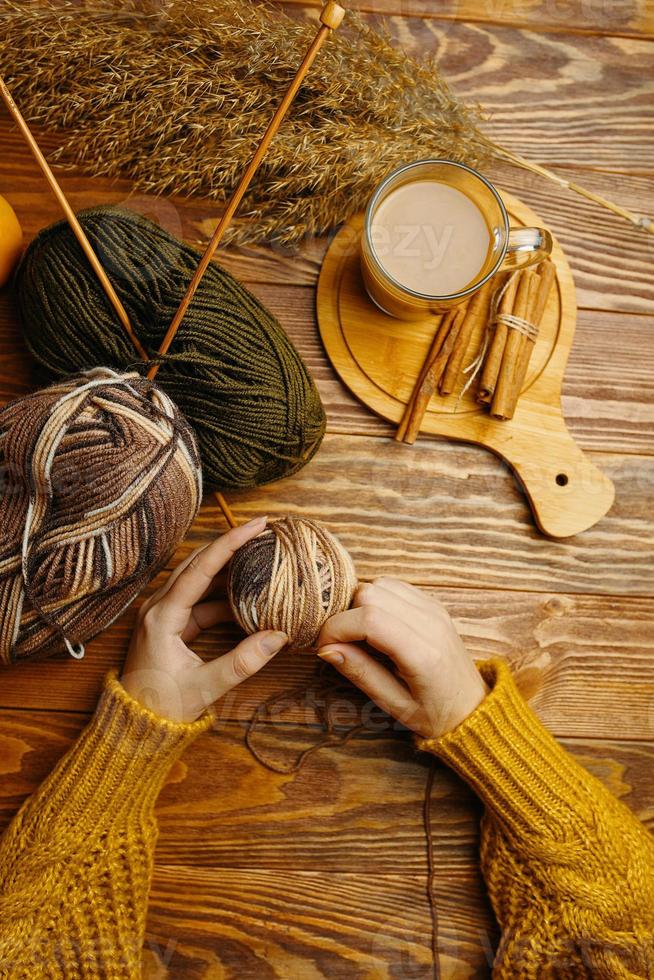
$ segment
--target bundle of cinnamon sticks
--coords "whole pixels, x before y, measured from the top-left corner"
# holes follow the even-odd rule
[[[498,420],[510,419],[514,415],[525,379],[534,345],[556,273],[554,263],[549,258],[534,268],[530,268],[513,273],[504,284],[497,312],[496,322],[489,325],[492,332],[482,370],[478,393],[478,402],[489,405],[491,415]]]
[[[457,306],[441,316],[437,322],[435,336],[395,436],[397,441],[413,444],[418,436],[429,402],[437,390],[443,396],[451,394],[455,389],[461,375],[467,350],[473,337],[479,332],[479,328],[487,321],[491,296],[496,283],[491,279],[477,292],[467,304]]]
[[[460,305],[444,314],[437,320],[435,336],[395,436],[397,441],[413,444],[418,436],[429,402],[437,391],[442,396],[452,394],[462,379],[467,351],[473,336],[487,344],[483,361],[477,398],[480,403],[488,405],[493,418],[503,420],[513,418],[524,382],[540,324],[556,274],[556,268],[548,258],[536,267],[493,277],[478,291],[466,305]]]

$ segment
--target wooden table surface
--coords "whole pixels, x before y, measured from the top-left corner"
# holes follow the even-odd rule
[[[519,170],[494,166],[489,174],[539,212],[554,230],[571,260],[578,292],[579,321],[564,388],[564,413],[577,440],[614,481],[618,497],[609,515],[591,530],[566,542],[545,540],[534,528],[524,498],[504,465],[481,449],[428,438],[411,448],[393,443],[389,427],[350,397],[329,366],[317,335],[313,294],[325,243],[316,241],[294,256],[259,247],[223,253],[222,260],[276,313],[314,372],[328,413],[328,434],[317,458],[295,478],[230,499],[239,518],[289,512],[315,516],[343,538],[365,579],[387,572],[432,590],[449,606],[473,654],[506,656],[540,716],[556,735],[654,830],[654,238],[559,187]],[[373,713],[370,733],[343,748],[323,750],[298,774],[276,775],[260,767],[243,745],[244,723],[261,699],[312,679],[313,657],[283,655],[222,705],[220,729],[202,738],[175,768],[157,807],[160,829],[144,963],[147,978],[417,980],[432,976],[422,803],[428,761]],[[654,213],[654,6],[650,0],[496,0],[362,0],[364,15],[389,14],[392,33],[410,51],[438,53],[442,69],[461,96],[482,103],[492,116],[486,127],[505,145],[639,212]],[[75,738],[93,710],[107,668],[121,664],[134,616],[134,609],[90,645],[84,662],[61,659],[5,671],[0,680],[0,821],[3,827]],[[477,865],[479,806],[471,793],[448,771],[439,767],[434,788],[433,821],[443,977],[486,977],[497,934]],[[76,209],[99,202],[126,202],[195,243],[205,239],[217,211],[211,203],[130,196],[130,186],[67,173],[62,182]],[[29,238],[60,215],[44,183],[11,125],[1,119],[0,192],[12,202]],[[27,392],[40,383],[24,347],[10,291],[0,294],[0,399]],[[299,704],[262,733],[261,744],[283,762],[319,736],[315,715]],[[217,507],[209,500],[177,559],[225,527]],[[201,642],[204,654],[227,648],[237,634],[227,626]],[[340,702],[338,720],[346,723],[361,701]],[[44,150],[55,144],[43,133]]]

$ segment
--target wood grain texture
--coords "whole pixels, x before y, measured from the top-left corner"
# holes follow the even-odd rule
[[[328,874],[292,871],[276,872],[155,868],[146,944],[144,978],[225,978],[243,980],[428,980],[432,977],[429,915],[425,901],[424,876]],[[495,947],[496,931],[477,884],[462,876],[447,880],[440,933],[442,978],[488,977],[487,953]]]
[[[574,164],[633,173],[653,170],[652,142],[649,137],[654,109],[654,50],[649,41],[654,16],[648,4],[646,36],[603,36],[595,31],[589,36],[575,32],[547,32],[551,19],[543,16],[536,31],[480,19],[439,19],[441,5],[429,4],[431,16],[387,15],[394,0],[383,0],[379,6],[372,0],[371,11],[363,16],[375,25],[382,18],[394,40],[411,54],[437,55],[440,69],[458,96],[483,108],[488,119],[483,130],[511,150],[544,163]],[[582,4],[545,3],[531,6],[536,18],[542,5],[562,9],[573,18]],[[461,5],[463,12],[473,4],[477,10],[484,6],[472,0]],[[597,8],[587,8],[588,15],[597,17]],[[607,12],[614,5],[605,2]],[[293,6],[300,13],[302,4]]]
[[[608,34],[644,37],[654,36],[654,11],[649,0],[569,0],[563,3],[544,0],[446,0],[436,5],[430,0],[356,0],[349,7],[359,12],[388,16],[416,17],[433,20],[452,20],[522,27],[543,31],[556,30],[572,34],[585,33],[593,35]],[[321,8],[320,0],[282,0],[286,9],[314,7]]]
[[[334,376],[316,334],[313,290],[327,241],[310,241],[290,252],[264,246],[223,252],[219,258],[270,306],[294,339],[316,377],[327,408],[330,434],[318,459],[296,479],[232,499],[238,518],[290,511],[315,514],[351,546],[364,577],[390,571],[430,585],[450,609],[475,656],[507,656],[535,710],[573,752],[654,829],[654,629],[651,502],[654,489],[653,367],[654,238],[557,186],[515,168],[493,165],[488,175],[539,211],[560,240],[572,265],[581,311],[564,387],[564,411],[576,438],[617,483],[618,502],[597,529],[565,544],[543,541],[531,527],[525,502],[504,466],[480,450],[430,439],[403,454],[387,440],[390,429],[349,395]],[[284,654],[221,704],[221,728],[201,739],[172,772],[157,809],[162,823],[144,959],[144,977],[180,980],[427,980],[431,974],[420,811],[427,758],[415,756],[406,735],[382,729],[344,749],[323,750],[295,777],[276,776],[260,768],[242,746],[243,724],[260,700],[312,680],[314,658]],[[391,32],[409,50],[439,55],[441,67],[463,98],[482,103],[494,116],[487,129],[507,145],[637,212],[654,212],[653,45],[634,36],[654,34],[649,0],[444,0],[355,0],[373,19],[392,13]],[[135,609],[90,645],[84,663],[60,659],[3,672],[0,687],[0,828],[71,744],[97,701],[104,672],[123,660]],[[477,867],[478,803],[454,776],[440,768],[433,791],[443,978],[486,978],[497,935]],[[219,213],[208,201],[134,195],[128,181],[89,180],[72,169],[61,180],[75,207],[118,202],[132,207],[199,246],[207,242]],[[0,120],[0,190],[16,207],[28,239],[60,215],[17,135],[3,116]],[[0,293],[0,401],[33,388],[40,380],[23,346],[10,291]],[[260,733],[267,749],[281,757],[319,736],[310,708],[290,704],[277,725]],[[216,507],[210,504],[175,561],[225,527]],[[205,657],[227,649],[239,635],[227,625],[204,637],[197,647]],[[345,724],[367,704],[354,694],[337,707]],[[51,151],[57,140],[39,132],[44,151]],[[370,722],[384,722],[369,708]]]
[[[558,543],[546,540],[533,527],[526,502],[505,464],[488,453],[480,453],[474,447],[427,438],[420,442],[420,451],[386,440],[327,435],[319,456],[299,474],[278,484],[231,497],[238,516],[275,515],[291,512],[316,516],[340,536],[353,555],[360,577],[367,579],[386,573],[428,585],[468,587],[471,583],[486,587],[644,596],[651,594],[654,572],[651,561],[652,531],[648,521],[648,502],[654,489],[654,458],[593,453],[592,458],[616,485],[617,495],[613,508],[598,525],[581,535]],[[196,524],[200,541],[215,532],[216,516],[207,506]]]
[[[442,588],[432,592],[450,610],[469,650],[479,659],[500,655],[509,661],[521,687],[546,725],[559,737],[613,737],[617,731],[626,739],[654,740],[654,601],[650,598],[623,599],[597,596]],[[0,708],[92,712],[100,693],[106,670],[121,667],[135,615],[134,608],[89,646],[83,664],[59,657],[40,663],[27,663],[2,675]],[[312,655],[283,653],[258,675],[243,684],[217,706],[221,721],[245,724],[261,701],[299,687],[316,692],[316,660]],[[193,646],[207,660],[228,651],[242,635],[233,624],[226,624],[205,635]],[[279,722],[315,724],[316,717],[307,697],[301,700],[285,700]],[[352,723],[365,707],[366,700],[352,692],[339,709],[342,724]]]
[[[428,438],[420,442],[420,452],[387,439],[328,435],[312,463],[290,479],[230,497],[238,519],[244,520],[266,512],[272,517],[290,513],[315,517],[340,536],[353,555],[361,579],[390,574],[421,584],[442,587],[478,587],[650,597],[654,583],[654,567],[651,560],[654,531],[647,517],[654,489],[654,457],[596,453],[592,456],[617,487],[615,506],[600,523],[580,536],[556,543],[543,538],[533,526],[524,496],[503,462],[470,446]],[[183,556],[199,544],[208,542],[224,525],[215,505],[208,499],[179,555]]]
[[[483,128],[492,138],[513,151],[544,164],[556,163],[635,173],[654,170],[654,153],[650,137],[654,107],[654,50],[648,40],[546,34],[457,22],[443,25],[432,21],[391,18],[395,37],[409,50],[438,55],[440,69],[461,98],[480,103],[490,119]]]
[[[637,229],[621,218],[581,196],[520,168],[497,162],[488,167],[488,174],[500,185],[529,203],[536,212],[541,214],[560,242],[573,270],[579,308],[586,309],[651,313],[654,309],[654,235]],[[589,191],[620,204],[637,215],[644,213],[654,215],[654,179],[650,176],[625,176],[618,173],[606,174],[589,169],[555,166],[554,171],[561,178],[577,182]]]
[[[430,756],[415,751],[409,734],[391,726],[380,711],[367,718],[368,733],[345,746],[321,749],[298,773],[283,775],[266,770],[244,746],[242,724],[228,722],[197,740],[173,769],[156,805],[161,837],[156,850],[159,864],[206,867],[314,870],[365,873],[423,873],[426,869],[421,808]],[[87,718],[83,714],[0,711],[3,775],[0,784],[0,818],[3,828],[25,797],[33,792],[74,739]],[[654,828],[654,787],[649,776],[654,759],[654,742],[596,739],[565,739],[563,745],[649,826]],[[451,771],[439,763],[433,791],[433,836],[438,868],[444,873],[472,871],[477,859],[479,803],[471,792]],[[256,735],[257,747],[267,756],[284,765],[319,735],[316,729],[305,724],[275,725]],[[342,710],[341,723],[348,725]]]
[[[497,162],[488,166],[487,174],[538,211],[560,240],[573,269],[579,308],[651,313],[654,301],[654,236],[638,230],[620,218],[573,193],[521,169]],[[118,204],[139,211],[178,237],[184,237],[197,247],[205,245],[218,221],[219,209],[205,201],[176,198],[166,199],[132,193],[129,181],[95,180],[54,168],[76,210],[99,204]],[[314,285],[328,244],[326,239],[310,239],[297,248],[254,246],[219,251],[219,262],[247,283]],[[0,116],[0,143],[4,152],[0,164],[0,192],[9,199],[19,215],[28,242],[39,229],[61,218],[55,202],[51,201],[43,181],[7,118]],[[584,167],[554,166],[557,173],[636,212],[654,214],[654,176],[598,172]]]
[[[563,387],[564,416],[572,434],[582,448],[648,455],[654,453],[654,346],[651,341],[653,317],[581,310]],[[312,288],[249,282],[249,286],[280,320],[305,360],[317,383],[327,414],[329,432],[390,437],[394,428],[366,408],[343,386],[327,359],[316,329],[314,292]],[[9,290],[0,292],[0,353],[3,369],[0,373],[0,403],[25,393],[44,382],[23,343],[14,300]]]
[[[164,976],[268,976],[277,978],[429,976],[429,920],[425,897],[425,847],[421,816],[428,757],[416,754],[405,735],[378,734],[352,743],[345,749],[326,749],[298,774],[283,777],[263,770],[242,745],[242,727],[232,724],[200,738],[173,769],[156,807],[160,831],[145,954],[151,970],[159,957],[168,971]],[[432,828],[436,858],[441,953],[448,970],[481,969],[486,952],[496,946],[497,934],[477,868],[479,807],[469,790],[448,770],[439,766],[434,787]],[[80,715],[0,712],[0,738],[4,770],[0,790],[0,823],[4,824],[68,746],[85,719]],[[593,739],[566,742],[567,748],[650,826],[654,823],[654,797],[649,777],[654,746],[641,743],[626,744]],[[275,731],[265,748],[284,752],[307,741],[307,728]]]

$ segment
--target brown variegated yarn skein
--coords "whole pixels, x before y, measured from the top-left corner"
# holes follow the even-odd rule
[[[199,508],[202,487],[200,461],[194,433],[170,398],[156,385],[137,374],[97,368],[9,403],[0,413],[0,529],[0,665],[66,650],[74,657],[83,657],[83,644],[113,621],[163,566],[187,532]]]
[[[241,547],[231,561],[228,582],[228,594],[233,613],[240,626],[248,633],[269,629],[280,630],[288,635],[290,648],[301,649],[314,646],[321,628],[328,618],[350,606],[357,584],[357,578],[352,558],[338,539],[318,523],[309,519],[288,517],[273,522],[259,535]]]

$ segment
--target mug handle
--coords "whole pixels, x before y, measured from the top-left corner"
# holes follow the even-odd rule
[[[513,270],[530,266],[541,261],[550,255],[553,247],[552,236],[548,230],[534,227],[519,227],[509,229],[507,250],[501,268]]]

